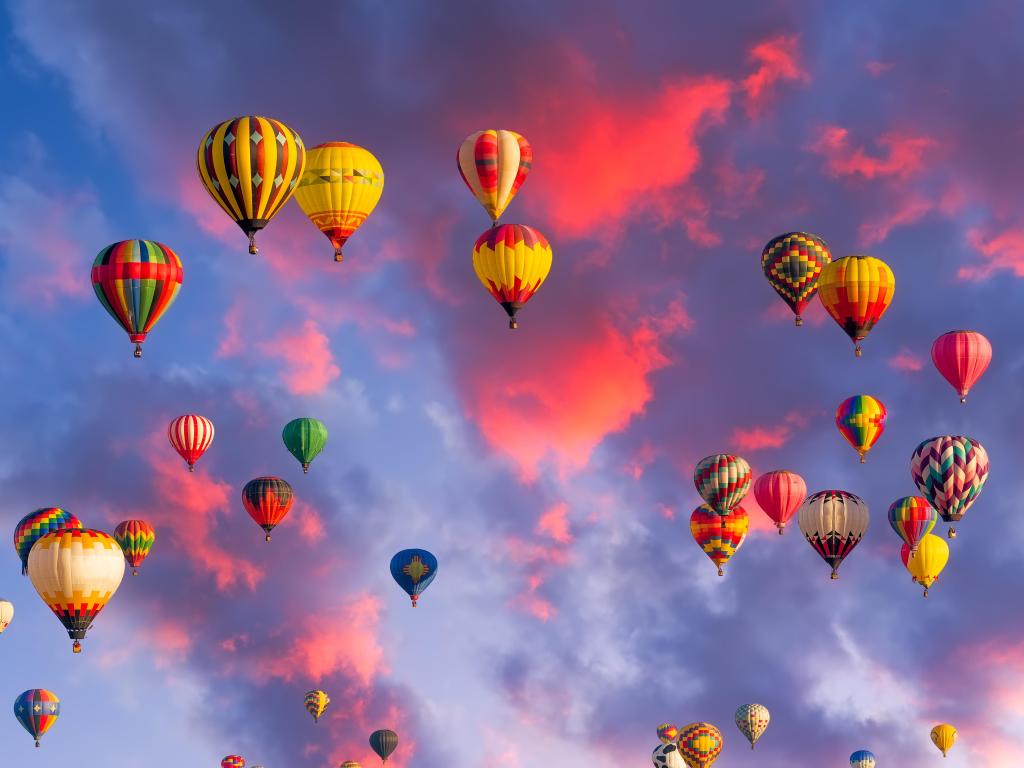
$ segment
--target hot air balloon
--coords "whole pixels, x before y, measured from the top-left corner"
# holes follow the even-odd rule
[[[709,768],[718,759],[723,747],[723,739],[721,734],[715,726],[704,722],[695,722],[681,729],[677,742],[679,749],[686,764],[690,768]]]
[[[901,497],[891,504],[888,511],[888,519],[893,529],[910,548],[911,552],[916,552],[917,545],[923,536],[929,534],[937,523],[938,515],[923,497]]]
[[[37,541],[30,552],[28,564],[29,577],[36,591],[65,627],[73,642],[73,652],[81,652],[81,642],[92,623],[116,592],[124,575],[125,565],[124,553],[114,539],[101,531],[88,529],[68,529],[48,534]]]
[[[96,296],[106,310],[128,333],[130,341],[135,344],[134,357],[142,357],[142,344],[153,327],[175,300],[183,281],[183,270],[180,258],[166,245],[151,240],[125,240],[109,245],[98,253],[92,266],[91,279]]]
[[[290,453],[302,464],[303,472],[308,473],[309,466],[313,459],[320,454],[324,447],[328,436],[327,427],[317,419],[305,417],[292,420],[284,427],[282,435],[283,442]]]
[[[129,520],[120,522],[115,529],[113,536],[123,551],[126,562],[133,570],[133,575],[137,575],[137,570],[148,555],[155,541],[155,531],[150,524],[142,520]]]
[[[695,485],[702,498],[719,514],[724,514],[741,502],[750,488],[752,476],[749,464],[743,459],[737,456],[726,454],[718,454],[703,458],[696,466],[694,474]]]
[[[212,443],[215,432],[213,423],[208,419],[197,414],[185,414],[171,421],[168,427],[168,438],[171,445],[186,462],[190,473],[194,471],[195,462],[206,452]]]
[[[949,554],[949,547],[944,539],[928,533],[920,541],[916,552],[907,562],[906,567],[917,583],[924,587],[924,597],[928,596],[931,585],[936,581],[948,562]]]
[[[39,748],[41,737],[54,725],[60,714],[60,701],[54,693],[43,689],[30,689],[19,695],[15,700],[13,709],[16,718],[35,741],[35,746]]]
[[[652,764],[658,768],[686,768],[686,764],[676,743],[659,744],[652,753]]]
[[[313,716],[315,723],[322,716],[330,702],[329,696],[323,690],[313,690],[306,693],[304,699],[304,706],[308,713]]]
[[[758,740],[766,731],[770,721],[770,714],[768,708],[760,704],[753,703],[740,706],[735,713],[735,721],[738,728],[750,743],[752,751]]]
[[[876,768],[876,758],[872,753],[866,750],[860,750],[850,755],[850,762],[851,768]]]
[[[256,116],[243,116],[228,120],[214,127],[203,137],[197,152],[197,168],[200,179],[209,194],[249,238],[249,253],[256,254],[255,233],[264,228],[291,196],[305,166],[305,151],[301,138],[287,126],[277,120]]]
[[[411,597],[412,607],[416,607],[419,596],[433,580],[437,573],[438,564],[435,556],[428,551],[421,549],[407,549],[399,552],[393,556],[390,565],[391,574],[400,587]]]
[[[263,476],[249,481],[242,490],[242,502],[250,516],[265,531],[267,543],[271,540],[270,533],[290,511],[294,500],[291,486],[279,477]]]
[[[672,743],[677,739],[679,731],[677,727],[669,723],[663,723],[657,727],[657,734],[660,741],[665,744]]]
[[[380,200],[384,185],[383,169],[375,156],[366,149],[348,142],[330,142],[307,149],[305,169],[295,189],[295,199],[309,219],[330,241],[334,248],[334,260],[340,263],[343,259],[342,248],[348,239],[366,220]]]
[[[550,272],[552,261],[552,250],[546,238],[537,230],[526,225],[503,224],[486,231],[477,239],[472,253],[473,265],[479,280],[509,315],[509,328],[518,328],[516,314],[538,290]]]
[[[854,342],[856,356],[861,356],[861,342],[881,318],[891,302],[895,286],[895,279],[891,269],[881,260],[868,256],[846,256],[824,266],[819,279],[818,294],[826,310]]]
[[[934,342],[931,349],[932,360],[937,370],[957,391],[960,396],[961,404],[965,402],[969,391],[985,372],[991,362],[992,350],[989,340],[983,335],[975,331],[957,330],[948,332],[938,337]]]
[[[982,490],[989,472],[989,461],[987,453],[980,443],[966,436],[946,436],[933,437],[918,445],[911,457],[910,464],[911,475],[923,495],[945,522],[952,523],[961,520]],[[947,536],[954,538],[957,534],[951,525]]]
[[[887,416],[886,408],[879,400],[869,395],[856,395],[845,400],[838,406],[835,418],[837,427],[843,436],[857,452],[860,457],[860,462],[864,463],[866,454],[883,434]]]
[[[949,724],[938,724],[930,731],[930,736],[933,743],[942,753],[943,757],[947,757],[947,753],[954,745],[958,736],[956,728]]]
[[[854,494],[839,490],[826,490],[811,495],[801,506],[798,512],[798,524],[808,541],[819,555],[832,567],[831,579],[838,579],[838,567],[861,540],[868,527],[869,517],[867,504]]]
[[[358,762],[349,760],[342,763],[338,768],[361,768],[361,766]]]
[[[29,554],[36,541],[46,534],[67,529],[81,529],[82,525],[78,518],[66,510],[56,507],[48,507],[38,509],[22,518],[16,526],[14,533],[14,546],[22,564],[22,573],[26,574],[27,570]]]
[[[741,506],[734,507],[725,514],[720,514],[705,503],[693,511],[690,520],[690,528],[693,538],[717,567],[719,577],[724,575],[724,566],[741,546],[749,530],[749,517]]]
[[[245,768],[246,763],[244,758],[238,755],[230,755],[223,758],[221,762],[221,768]]]
[[[374,752],[382,759],[382,763],[386,762],[389,756],[393,753],[397,746],[398,742],[398,736],[394,731],[387,729],[382,729],[373,732],[369,738],[369,743]]]
[[[904,542],[901,547],[900,555],[902,563],[906,567],[908,567],[911,553],[910,547]],[[911,574],[912,581],[916,584],[917,580],[916,577]]]
[[[14,607],[11,602],[0,598],[0,635],[4,632],[10,624],[13,619],[14,613]]]
[[[795,473],[781,470],[776,470],[760,475],[752,486],[758,504],[765,513],[776,525],[781,536],[784,532],[784,527],[806,498],[806,485],[802,477]]]
[[[473,133],[464,140],[457,153],[457,165],[461,176],[468,187],[487,212],[495,225],[507,206],[519,190],[532,166],[533,154],[532,147],[523,136],[508,130],[486,130]]]
[[[831,261],[831,254],[825,241],[816,235],[800,232],[790,232],[773,238],[764,248],[761,257],[762,269],[770,284],[795,314],[795,326],[801,326],[803,322],[801,314],[817,292],[818,281],[823,267]]]

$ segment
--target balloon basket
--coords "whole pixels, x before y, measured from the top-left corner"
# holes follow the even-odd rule
[[[82,652],[82,647],[81,643],[77,640],[75,640],[72,647],[73,654],[78,654]]]
[[[140,343],[136,343],[133,355],[136,358],[142,358],[142,348]]]

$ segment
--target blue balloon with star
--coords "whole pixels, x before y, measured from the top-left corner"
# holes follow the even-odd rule
[[[392,576],[399,585],[411,598],[412,606],[416,607],[419,596],[433,580],[436,576],[438,564],[435,556],[427,550],[419,549],[406,549],[395,554],[391,561],[390,568]]]

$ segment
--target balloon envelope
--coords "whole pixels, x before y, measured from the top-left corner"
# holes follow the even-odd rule
[[[255,233],[265,227],[291,196],[305,166],[305,149],[301,138],[285,124],[273,119],[259,116],[241,116],[222,122],[207,132],[201,141],[196,155],[198,175],[206,191],[249,238],[249,252],[256,254]]]
[[[900,498],[891,504],[888,511],[888,517],[891,527],[909,547],[912,551],[916,551],[917,546],[922,537],[931,532],[938,520],[938,515],[923,497],[914,496]]]
[[[0,599],[0,635],[9,627],[14,615],[14,605],[9,601]]]
[[[681,729],[677,744],[684,760],[689,768],[709,768],[720,756],[724,742],[721,734],[717,728],[709,723],[697,722],[686,726]]]
[[[669,723],[663,723],[657,727],[657,735],[660,741],[665,744],[672,743],[677,739],[679,731],[677,727]]]
[[[305,168],[295,190],[295,198],[302,210],[312,222],[330,241],[334,248],[335,261],[342,261],[342,249],[346,242],[370,215],[380,200],[384,185],[384,174],[380,163],[374,155],[360,146],[347,142],[330,142],[307,149]]]
[[[696,466],[694,474],[694,483],[701,497],[719,514],[723,514],[740,503],[749,490],[752,478],[750,466],[745,460],[738,456],[727,454],[716,454],[702,459]]]
[[[29,555],[28,574],[36,591],[65,627],[74,643],[73,650],[78,652],[88,629],[118,589],[124,574],[125,562],[123,551],[114,539],[101,531],[86,529],[69,529],[45,535],[33,547]]]
[[[395,554],[392,559],[390,565],[391,574],[400,587],[411,597],[412,607],[416,607],[420,595],[436,577],[438,565],[436,557],[427,550],[419,549],[406,549]]]
[[[171,305],[177,296],[183,280],[183,269],[180,257],[166,245],[151,240],[126,240],[109,245],[98,253],[92,267],[91,280],[96,296],[107,311],[128,334],[131,342],[135,344],[135,357],[142,357],[141,346],[150,331]]]
[[[827,490],[813,494],[802,504],[798,513],[798,523],[807,540],[815,550],[832,568],[832,579],[838,579],[838,567],[861,540],[868,527],[869,517],[867,504],[854,494],[839,490]]]
[[[743,543],[749,530],[749,518],[742,506],[737,506],[722,515],[705,503],[693,511],[690,521],[690,529],[694,540],[718,568],[719,577],[725,574],[723,568]]]
[[[949,724],[938,724],[930,731],[930,737],[933,743],[942,753],[944,757],[947,756],[947,751],[953,747],[958,736],[956,728]]]
[[[752,750],[759,739],[766,731],[770,721],[770,713],[766,706],[755,703],[741,705],[735,712],[735,721],[738,728],[750,743]]]
[[[14,714],[18,721],[33,738],[37,747],[40,745],[40,739],[55,723],[60,714],[60,701],[56,695],[46,689],[30,689],[19,695],[14,702]]]
[[[510,319],[509,324],[512,329],[517,327],[516,315],[540,288],[550,272],[553,257],[551,247],[544,235],[532,227],[516,224],[503,224],[486,231],[477,239],[472,252],[473,267],[479,280],[506,312]]]
[[[927,597],[931,586],[936,581],[948,562],[949,554],[949,548],[944,538],[929,534],[923,537],[919,543],[916,552],[912,553],[906,565],[909,572],[914,578],[916,582],[924,587],[924,596]]]
[[[989,474],[989,457],[981,444],[969,437],[960,435],[947,435],[928,439],[919,444],[911,456],[910,465],[911,474],[922,495],[946,522],[952,523],[962,519],[983,488]],[[951,526],[949,533],[950,538],[955,537],[955,532]]]
[[[290,511],[294,501],[292,487],[280,477],[265,476],[249,481],[243,489],[242,494],[243,505],[251,517],[266,532],[266,541],[271,541],[270,533]]]
[[[155,541],[156,535],[155,529],[146,521],[134,519],[121,522],[115,529],[113,536],[123,551],[126,563],[133,568],[133,573],[137,574],[137,569],[149,554]]]
[[[823,267],[831,261],[831,254],[825,241],[816,235],[802,232],[790,232],[774,238],[766,244],[762,252],[761,261],[762,269],[769,283],[795,314],[795,325],[802,326],[802,313],[817,291],[819,278]]]
[[[959,330],[948,332],[937,338],[931,347],[931,358],[937,370],[953,387],[960,396],[961,402],[965,402],[968,393],[988,368],[992,357],[992,348],[988,339],[983,335],[974,331]]]
[[[69,512],[59,507],[48,507],[38,509],[22,518],[15,527],[14,536],[14,546],[22,564],[22,573],[27,574],[28,557],[33,545],[46,534],[68,529],[81,529],[82,525],[78,518]]]
[[[686,768],[687,765],[677,744],[673,742],[661,744],[652,751],[652,761],[653,765],[659,768]]]
[[[861,351],[860,343],[883,316],[893,297],[895,286],[895,277],[887,264],[874,257],[857,255],[843,257],[824,266],[819,279],[818,294],[825,309],[854,342],[856,355],[860,357]]]
[[[290,421],[283,429],[282,438],[287,449],[302,465],[304,473],[308,472],[309,466],[313,459],[321,453],[325,445],[328,435],[327,427],[320,421],[314,418],[304,417]]]
[[[806,497],[806,484],[801,476],[790,471],[776,470],[760,475],[754,483],[753,488],[756,501],[763,511],[776,525],[781,536],[787,523],[795,513]]]
[[[228,755],[221,760],[221,768],[245,768],[245,762],[244,758],[238,755]]]
[[[462,179],[495,223],[519,190],[532,167],[533,157],[532,147],[524,137],[512,131],[491,129],[473,133],[464,140],[457,153],[457,165]]]
[[[215,431],[212,421],[198,414],[185,414],[171,421],[168,427],[168,438],[171,445],[186,462],[190,472],[194,470],[195,463],[209,448],[214,437]]]
[[[884,431],[887,415],[887,411],[883,403],[870,395],[856,395],[845,400],[838,406],[835,417],[837,428],[843,436],[857,452],[862,464],[866,454],[881,436]]]
[[[397,746],[398,742],[398,736],[394,731],[387,729],[382,729],[373,732],[369,738],[369,743],[374,752],[384,761],[393,753]]]
[[[874,755],[870,752],[866,750],[860,750],[851,754],[850,761],[851,768],[876,768],[876,760]]]
[[[306,693],[304,699],[304,706],[308,713],[313,717],[315,722],[318,722],[320,716],[322,716],[330,702],[329,696],[323,690],[313,690]]]

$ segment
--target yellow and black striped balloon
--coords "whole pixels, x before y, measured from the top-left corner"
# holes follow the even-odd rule
[[[243,116],[230,119],[217,125],[204,136],[197,151],[197,169],[202,183],[211,196],[248,236],[250,253],[256,254],[255,233],[263,228],[292,195],[305,166],[305,149],[301,138],[289,127],[274,119],[257,116]]]

